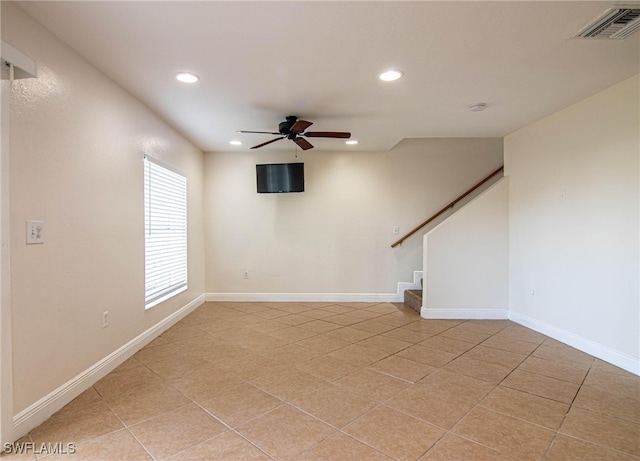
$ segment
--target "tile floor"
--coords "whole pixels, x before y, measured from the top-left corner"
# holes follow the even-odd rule
[[[20,441],[36,444],[75,443],[75,455],[39,454],[37,459],[110,460],[382,460],[555,460],[640,460],[640,378],[510,321],[475,321],[425,320],[401,305],[365,303],[206,303],[136,354]],[[9,456],[4,459],[34,459],[34,454]]]

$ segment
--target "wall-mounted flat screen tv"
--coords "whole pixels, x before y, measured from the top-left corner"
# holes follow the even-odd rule
[[[283,163],[279,164],[256,164],[257,193],[283,193],[304,192],[304,163]]]

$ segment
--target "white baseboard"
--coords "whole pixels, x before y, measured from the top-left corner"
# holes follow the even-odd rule
[[[485,319],[496,320],[509,319],[509,309],[444,309],[426,308],[423,306],[420,312],[421,317],[425,319],[453,319],[476,320]]]
[[[13,421],[13,427],[14,440],[24,435],[33,428],[38,426],[63,407],[146,345],[162,333],[205,302],[205,296],[201,295],[192,301],[136,337],[50,393],[14,416]]]
[[[489,319],[507,319],[557,340],[595,357],[640,376],[640,359],[620,352],[581,336],[509,309],[442,309],[426,308],[422,306],[420,314],[423,319],[462,319],[466,320]]]
[[[510,309],[509,314],[509,319],[519,324],[543,334],[616,366],[640,376],[640,359],[620,352],[591,340],[568,331],[538,320]]]
[[[217,302],[221,301],[236,302],[397,302],[397,293],[208,293],[204,296],[207,302]]]
[[[207,302],[218,302],[222,301],[235,302],[379,302],[400,303],[404,302],[404,291],[412,289],[421,289],[421,279],[423,276],[423,271],[414,271],[413,276],[413,282],[397,282],[397,293],[214,293],[206,293],[205,298]]]

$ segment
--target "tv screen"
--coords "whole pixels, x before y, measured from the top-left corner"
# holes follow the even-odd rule
[[[281,193],[304,192],[304,163],[285,163],[281,164],[256,164],[257,190],[258,193]]]

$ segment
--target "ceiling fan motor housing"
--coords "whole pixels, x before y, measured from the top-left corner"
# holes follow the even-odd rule
[[[290,133],[290,128],[293,125],[286,121],[279,123],[279,133],[286,135]]]
[[[279,123],[279,133],[280,133],[284,135],[289,135],[290,133],[291,127],[295,124],[297,120],[297,116],[287,116],[285,121]]]

